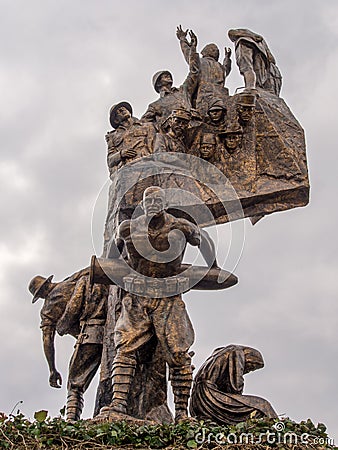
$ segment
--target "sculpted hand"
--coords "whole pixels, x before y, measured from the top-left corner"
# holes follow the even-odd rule
[[[69,333],[69,326],[68,322],[63,318],[65,317],[61,317],[58,322],[56,326],[56,330],[57,332],[60,336],[64,336],[64,335]]]
[[[61,388],[62,382],[62,378],[60,373],[55,370],[50,373],[49,382],[50,386],[56,388]]]
[[[225,58],[226,58],[230,59],[232,52],[231,48],[226,47],[224,48],[225,54]]]
[[[187,40],[187,37],[188,29],[184,31],[181,25],[179,25],[176,30],[176,35],[179,40]]]
[[[192,30],[189,31],[190,41],[190,45],[196,47],[197,45],[197,37]]]
[[[131,148],[132,149],[127,148],[120,150],[121,158],[123,159],[128,158],[132,158],[137,156],[137,154],[135,150]]]

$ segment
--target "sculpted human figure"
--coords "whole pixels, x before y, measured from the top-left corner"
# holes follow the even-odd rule
[[[224,167],[224,160],[222,152],[223,148],[220,142],[219,136],[214,133],[204,132],[199,135],[199,142],[195,143],[198,149],[198,156],[208,162],[214,165],[218,170],[211,170],[209,166],[207,165],[197,163],[195,169],[197,173],[201,180],[205,180],[205,182],[212,183],[224,183],[224,179],[222,179],[222,173],[219,171],[222,171]]]
[[[205,133],[201,135],[200,140],[200,148],[199,146],[200,156],[204,159],[210,161],[214,159],[216,155],[216,151],[217,143],[216,136],[212,133]]]
[[[217,97],[222,99],[228,96],[228,91],[224,86],[226,77],[228,76],[231,70],[231,49],[225,47],[225,55],[222,63],[218,62],[220,54],[219,50],[216,44],[211,43],[205,46],[201,52],[202,56],[200,59],[200,69],[198,79],[198,83],[196,95],[196,108],[203,118],[206,115],[208,107],[213,98]],[[187,39],[188,30],[183,30],[181,26],[178,26],[176,33],[178,39],[179,39],[182,52],[186,61],[189,62],[189,57],[191,45]]]
[[[262,36],[247,29],[231,29],[228,33],[229,39],[235,43],[235,47],[236,61],[240,71],[244,78],[246,90],[253,90],[257,87],[261,88],[279,96],[282,82],[282,77],[275,60],[266,42]]]
[[[237,117],[239,124],[245,127],[251,122],[254,116],[256,101],[256,96],[253,94],[244,92],[237,95],[236,104],[237,113]]]
[[[185,109],[174,109],[167,120],[167,133],[158,133],[155,140],[154,148],[154,152],[166,152],[187,153],[188,149],[187,147],[189,138],[188,133],[189,122],[191,119],[191,115],[189,111]]]
[[[243,134],[243,129],[239,126],[240,125],[235,123],[226,129],[223,135],[226,151],[231,155],[233,155],[241,146]]]
[[[183,109],[190,110],[192,106],[192,97],[197,85],[199,70],[199,58],[196,52],[197,38],[191,30],[190,32],[190,44],[188,57],[189,71],[187,78],[179,88],[173,87],[173,79],[172,75],[169,71],[165,70],[160,71],[154,74],[152,81],[155,91],[160,94],[160,98],[149,105],[147,110],[142,117],[142,121],[155,123],[158,131],[160,131],[162,125],[175,109]]]
[[[165,359],[169,366],[170,378],[174,394],[175,412],[175,420],[187,418],[187,408],[192,378],[191,356],[188,351],[194,340],[194,331],[180,294],[166,296],[167,279],[178,275],[177,281],[184,282],[185,275],[179,276],[186,245],[201,246],[202,240],[207,241],[206,232],[202,236],[197,226],[184,219],[177,218],[166,212],[164,191],[158,187],[150,187],[144,191],[143,207],[144,214],[135,219],[124,221],[118,228],[116,245],[120,251],[126,249],[128,264],[137,272],[136,281],[142,276],[146,291],[144,296],[126,292],[122,299],[121,313],[114,330],[114,339],[117,352],[113,365],[112,377],[113,381],[113,397],[111,405],[112,410],[118,413],[126,413],[128,394],[135,373],[136,363],[135,353],[155,335],[161,345]],[[216,264],[213,249],[204,243],[204,254],[210,265]],[[146,294],[154,289],[164,293],[154,298]]]
[[[244,381],[244,375],[248,373],[264,367],[264,362],[261,353],[257,350],[249,347],[237,345],[231,345],[215,349],[211,356],[207,359],[199,370],[194,380],[190,406],[191,415],[199,419],[206,418],[220,424],[234,424],[248,420],[253,417],[258,418],[266,417],[271,418],[277,418],[278,416],[268,401],[259,397],[248,395],[243,395]]]
[[[227,110],[223,102],[219,99],[215,99],[208,107],[205,123],[203,127],[204,129],[217,134],[225,130],[227,125],[226,118],[226,114]]]
[[[74,352],[70,360],[67,387],[67,420],[80,420],[83,404],[83,395],[96,373],[100,365],[102,350],[103,330],[106,318],[106,313],[108,290],[106,286],[96,285],[91,289],[89,285],[88,270],[79,272],[62,282],[52,283],[52,276],[47,278],[37,276],[32,279],[29,285],[29,290],[33,295],[33,304],[40,298],[44,298],[44,304],[40,312],[44,351],[50,370],[49,382],[52,387],[61,388],[62,378],[55,366],[55,358],[54,339],[56,331],[59,335],[70,334],[77,339]]]
[[[111,176],[118,169],[127,163],[152,153],[153,149],[153,143],[155,135],[155,130],[152,125],[143,123],[132,116],[132,106],[127,102],[123,101],[112,106],[110,112],[110,122],[114,130],[107,133],[106,138],[108,148],[107,163]]]

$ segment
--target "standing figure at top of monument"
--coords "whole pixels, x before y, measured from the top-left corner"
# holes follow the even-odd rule
[[[225,47],[225,54],[223,64],[218,61],[220,54],[219,50],[216,44],[212,43],[207,45],[201,50],[202,57],[200,60],[200,67],[196,97],[196,108],[203,118],[215,97],[222,99],[228,96],[228,89],[224,87],[226,77],[228,76],[231,70],[231,49]],[[178,26],[176,33],[178,39],[179,39],[182,52],[186,61],[189,63],[190,45],[187,39],[188,30],[183,30],[181,26]]]
[[[197,39],[194,33],[190,31],[190,37],[189,50],[187,55],[187,59],[189,64],[189,72],[187,77],[184,82],[179,88],[173,87],[173,78],[171,73],[166,70],[160,71],[154,74],[152,81],[155,91],[160,94],[160,98],[149,105],[147,110],[141,119],[147,122],[154,122],[159,132],[161,130],[161,126],[175,109],[183,109],[190,110],[192,106],[192,97],[197,85],[199,70],[199,58],[196,52]]]
[[[276,65],[276,61],[263,37],[247,29],[231,29],[228,33],[229,39],[235,43],[235,49],[236,61],[240,71],[244,78],[246,89],[251,90],[257,87],[261,88],[279,96],[282,83],[282,77],[280,71]]]
[[[152,153],[153,143],[155,136],[155,128],[150,124],[144,124],[133,116],[132,106],[127,102],[123,101],[112,106],[110,110],[110,123],[114,129],[106,134],[106,139],[108,147],[107,163],[111,175],[118,169],[134,159],[146,156]]]

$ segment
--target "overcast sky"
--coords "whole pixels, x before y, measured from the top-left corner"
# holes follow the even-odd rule
[[[57,364],[64,377],[64,387],[59,390],[49,388],[47,367],[42,351],[38,312],[42,301],[32,305],[27,286],[32,276],[54,274],[57,281],[89,264],[90,257],[100,245],[105,212],[107,180],[105,134],[109,128],[108,111],[111,104],[124,100],[130,101],[138,118],[156,97],[150,81],[153,73],[161,69],[171,69],[178,87],[188,71],[174,33],[178,24],[194,30],[198,37],[200,50],[206,43],[214,42],[221,47],[233,45],[226,36],[230,28],[248,28],[265,36],[283,76],[282,96],[305,129],[311,185],[311,201],[308,207],[275,214],[253,226],[245,219],[245,241],[243,252],[235,271],[240,284],[224,292],[190,292],[185,298],[196,333],[195,364],[198,368],[215,347],[236,343],[258,348],[265,358],[266,368],[246,376],[245,392],[267,398],[278,412],[297,420],[310,418],[315,422],[325,422],[338,443],[338,358],[337,343],[338,328],[337,161],[338,3],[334,0],[250,0],[112,1],[66,0],[1,0],[0,27],[1,152],[0,167],[2,218],[0,222],[1,332],[0,410],[10,413],[17,401],[22,400],[21,410],[30,417],[40,408],[55,416],[65,403],[67,366],[74,342],[68,337],[57,339]],[[243,82],[234,63],[227,82],[231,95]],[[228,245],[229,226],[218,227],[220,260]],[[96,379],[86,395],[85,417],[92,415]],[[94,251],[91,230],[93,209],[94,213]],[[224,269],[233,263],[225,261]]]

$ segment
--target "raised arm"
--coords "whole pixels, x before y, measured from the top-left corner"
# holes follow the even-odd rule
[[[223,66],[225,71],[226,78],[228,76],[231,70],[232,63],[231,58],[231,53],[232,53],[230,48],[225,47],[225,54],[223,62]]]
[[[187,63],[189,64],[190,49],[190,45],[187,39],[187,37],[188,29],[184,31],[181,25],[179,25],[176,30],[176,35],[179,40],[181,49],[184,57]]]

